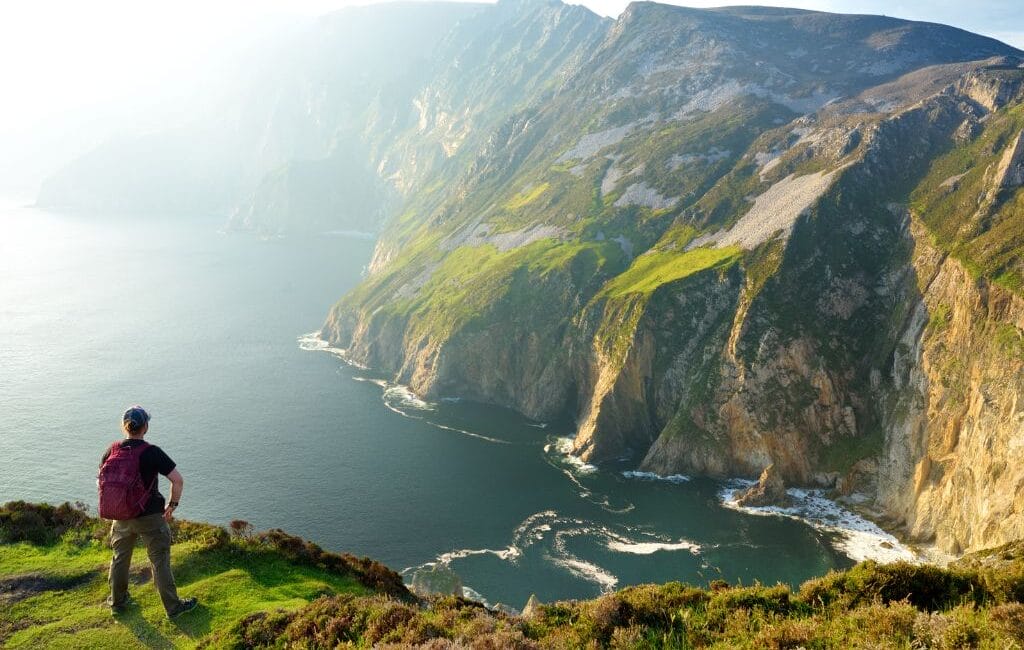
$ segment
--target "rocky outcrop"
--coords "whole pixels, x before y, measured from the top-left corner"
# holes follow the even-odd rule
[[[913,266],[922,292],[902,333],[892,370],[896,398],[888,412],[885,446],[878,474],[878,503],[891,518],[904,524],[910,538],[954,554],[993,546],[1024,537],[1024,424],[1024,298],[985,279],[972,278],[961,263],[933,247],[922,226],[916,224]]]
[[[410,589],[417,595],[424,597],[436,594],[463,596],[463,584],[461,579],[449,566],[442,564],[434,566],[419,568],[414,572]]]
[[[763,470],[756,484],[739,494],[736,498],[736,504],[745,507],[764,507],[769,506],[788,507],[791,502],[787,494],[784,482],[772,463]]]
[[[1016,137],[1003,155],[995,174],[995,186],[1001,190],[1012,189],[1024,185],[1024,130],[1016,135]]]
[[[521,614],[525,619],[533,618],[540,614],[541,603],[535,594],[531,594],[522,610]]]
[[[957,83],[959,91],[989,111],[996,110],[1024,96],[1024,82],[1017,75],[999,73],[999,69],[1012,70],[1019,67],[1020,63],[1015,58],[999,57],[987,62],[990,69],[996,69],[998,73],[970,73]]]

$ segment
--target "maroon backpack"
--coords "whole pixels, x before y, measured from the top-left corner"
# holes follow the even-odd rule
[[[156,481],[156,476],[148,487],[144,484],[140,471],[140,459],[142,454],[150,445],[144,442],[136,446],[122,446],[122,442],[116,442],[111,447],[108,456],[101,466],[98,477],[99,505],[99,513],[101,518],[112,520],[125,520],[135,518],[142,514],[144,510]]]

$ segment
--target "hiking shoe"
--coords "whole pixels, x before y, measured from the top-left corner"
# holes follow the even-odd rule
[[[116,606],[108,601],[108,604],[113,615],[119,615],[125,613],[128,609],[137,605],[136,601],[129,595],[122,604]]]
[[[175,618],[182,614],[186,613],[195,609],[198,605],[198,601],[194,596],[189,598],[181,599],[179,606],[174,613],[168,615],[169,618]]]

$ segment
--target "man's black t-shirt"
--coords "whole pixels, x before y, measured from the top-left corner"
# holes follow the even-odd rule
[[[158,473],[165,476],[172,472],[177,465],[159,446],[151,445],[142,453],[139,462],[141,476],[145,485],[153,485],[149,499],[144,510],[139,517],[163,512],[165,508],[165,500],[158,488],[158,481],[155,480]],[[138,439],[126,439],[119,444],[123,447],[135,447],[141,445],[145,441]],[[109,447],[102,457],[100,465],[105,462],[110,452]]]

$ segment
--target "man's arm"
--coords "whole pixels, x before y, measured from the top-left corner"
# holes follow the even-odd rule
[[[171,483],[170,497],[164,512],[164,519],[169,522],[172,520],[174,511],[181,497],[184,481],[180,472],[176,468],[166,475]]]

